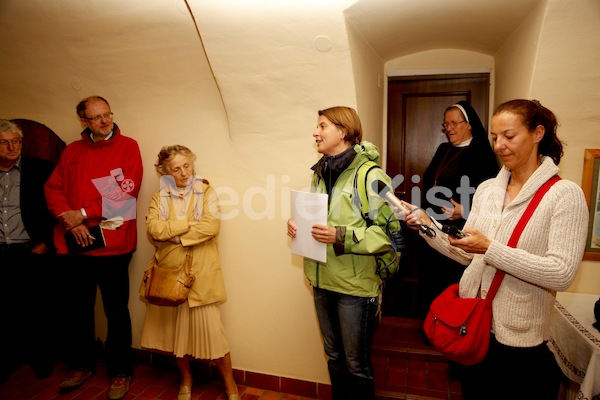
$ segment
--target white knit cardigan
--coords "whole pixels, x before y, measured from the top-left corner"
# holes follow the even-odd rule
[[[478,188],[474,196],[472,208],[464,228],[475,228],[487,236],[492,242],[485,254],[469,254],[460,249],[450,246],[446,234],[439,231],[435,238],[422,235],[433,248],[463,264],[468,265],[460,281],[460,296],[470,298],[479,296],[485,298],[496,270],[503,270],[507,273],[493,302],[493,314],[492,331],[500,343],[515,347],[530,347],[538,345],[549,338],[550,318],[557,291],[565,290],[572,284],[582,259],[585,247],[589,214],[584,195],[580,187],[573,182],[563,179],[559,181],[546,193],[524,230],[516,248],[507,247],[507,243],[518,221],[537,190],[550,178],[560,171],[550,157],[544,157],[542,163],[521,189],[517,196],[503,210],[502,207],[511,173],[504,166],[497,176],[482,183]]]

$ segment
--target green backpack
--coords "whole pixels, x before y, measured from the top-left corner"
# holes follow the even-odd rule
[[[388,218],[385,231],[390,241],[390,249],[386,252],[377,254],[376,259],[377,267],[376,271],[383,283],[390,279],[399,271],[400,267],[401,251],[407,247],[402,231],[402,227],[399,219],[392,213]],[[360,210],[363,218],[367,222],[367,226],[371,226],[374,223],[369,214],[369,207],[367,193],[367,175],[369,171],[375,168],[380,168],[378,164],[372,161],[366,161],[358,167],[356,173],[354,181],[355,189],[354,193],[359,193],[355,198],[355,203]]]

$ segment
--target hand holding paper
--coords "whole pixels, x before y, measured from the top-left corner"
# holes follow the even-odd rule
[[[317,261],[323,262],[327,261],[326,253],[327,245],[319,242],[313,238],[311,232],[313,225],[318,224],[327,225],[327,209],[328,195],[317,193],[304,192],[291,190],[291,211],[292,219],[296,226],[296,237],[292,239],[292,253],[313,259]]]

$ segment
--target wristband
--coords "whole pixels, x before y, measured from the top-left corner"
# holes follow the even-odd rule
[[[88,219],[88,216],[84,208],[82,208],[84,207],[80,208],[80,211],[85,221],[86,220]]]

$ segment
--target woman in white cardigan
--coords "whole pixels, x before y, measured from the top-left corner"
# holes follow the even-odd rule
[[[549,179],[559,172],[558,165],[563,154],[563,145],[556,135],[557,121],[555,115],[537,101],[519,99],[504,103],[497,107],[492,117],[491,132],[494,149],[504,165],[497,177],[484,182],[478,187],[463,231],[467,236],[461,239],[453,238],[438,230],[436,237],[422,236],[433,248],[467,266],[460,282],[460,296],[468,298],[479,297],[485,298],[496,270],[507,272],[493,303],[493,317],[490,346],[487,356],[481,363],[465,368],[461,380],[463,399],[517,399],[556,400],[560,385],[560,370],[547,344],[552,309],[557,291],[566,290],[573,282],[584,252],[588,223],[588,208],[581,188],[573,182],[563,179],[554,184],[545,195],[524,230],[516,248],[507,247],[507,243],[518,221],[537,190]],[[407,203],[412,212],[398,212],[410,224],[421,222],[436,228],[439,223],[429,218],[423,210]]]

